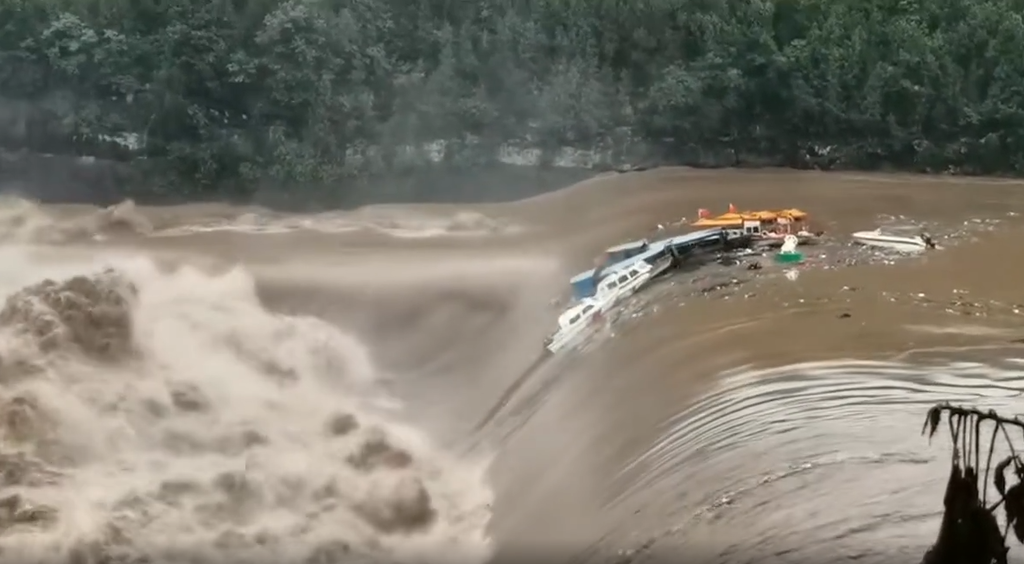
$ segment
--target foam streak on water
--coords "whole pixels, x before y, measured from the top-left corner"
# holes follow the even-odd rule
[[[233,561],[386,562],[482,561],[490,548],[485,534],[490,496],[479,466],[459,462],[438,451],[418,432],[379,407],[375,362],[357,339],[318,319],[271,314],[258,301],[251,276],[239,268],[217,277],[186,268],[165,274],[145,258],[121,256],[39,267],[22,248],[0,248],[0,289],[7,299],[0,316],[0,471],[4,480],[0,492],[0,547],[6,560],[41,563],[150,559],[155,563]]]

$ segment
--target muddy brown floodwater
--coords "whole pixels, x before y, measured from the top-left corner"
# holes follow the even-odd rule
[[[9,298],[0,316],[0,399],[5,407],[0,448],[10,518],[0,519],[0,546],[6,555],[40,563],[147,555],[154,562],[256,561],[369,562],[505,561],[524,557],[639,564],[672,557],[720,562],[919,559],[937,534],[949,449],[919,437],[921,419],[931,403],[950,400],[1017,414],[1022,401],[1024,266],[1024,184],[942,176],[660,170],[596,178],[550,194],[508,204],[384,206],[303,216],[209,204],[171,208],[36,206],[15,199],[0,204],[0,287]],[[741,263],[678,273],[629,304],[616,322],[583,350],[541,359],[540,351],[571,277],[610,244],[656,234],[702,207],[719,213],[732,203],[743,209],[800,207],[831,236],[792,277],[774,265],[750,272]],[[895,261],[847,247],[847,234],[886,223],[928,226],[944,249]]]

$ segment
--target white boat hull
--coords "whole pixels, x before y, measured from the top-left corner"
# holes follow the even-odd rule
[[[568,331],[560,331],[552,336],[544,347],[553,354],[582,342],[588,336],[594,332],[598,325],[598,316],[601,314],[596,314],[585,322]]]
[[[607,314],[624,299],[634,294],[642,287],[650,281],[654,275],[663,271],[646,266],[647,270],[611,291],[600,292],[593,298],[589,298],[598,306],[573,326],[561,329],[550,336],[545,343],[545,348],[553,354],[577,344],[593,333]],[[609,273],[610,276],[618,276],[614,273]]]
[[[852,234],[852,238],[856,243],[867,246],[890,249],[902,252],[919,252],[927,249],[928,245],[922,237],[907,237],[887,234],[883,234],[877,231],[863,231]]]
[[[581,319],[579,323],[568,328],[561,329],[553,334],[547,339],[545,347],[549,352],[554,353],[566,348],[570,348],[581,342],[596,331],[606,315],[615,304],[606,300],[599,303],[597,308]]]

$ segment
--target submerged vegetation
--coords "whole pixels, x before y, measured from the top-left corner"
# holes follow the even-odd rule
[[[253,191],[259,184],[342,186],[357,180],[444,167],[463,169],[495,162],[502,154],[533,154],[540,164],[553,162],[570,147],[610,165],[644,161],[711,166],[774,164],[799,167],[892,168],[940,172],[1018,174],[1024,171],[1024,21],[1021,0],[525,0],[520,2],[411,0],[0,0],[0,148],[62,155],[95,155],[145,168],[150,190]]]

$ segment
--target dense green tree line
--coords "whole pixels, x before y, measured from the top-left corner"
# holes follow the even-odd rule
[[[341,185],[347,180],[414,171],[437,160],[459,168],[491,162],[503,151],[533,149],[542,162],[556,158],[563,146],[600,154],[607,163],[649,158],[685,164],[877,167],[981,173],[1024,173],[1024,0],[537,0],[461,2],[450,0],[0,0],[0,97],[8,107],[25,107],[14,126],[0,128],[0,146],[61,154],[88,154],[128,160],[202,191],[229,184],[244,190],[255,181]]]

